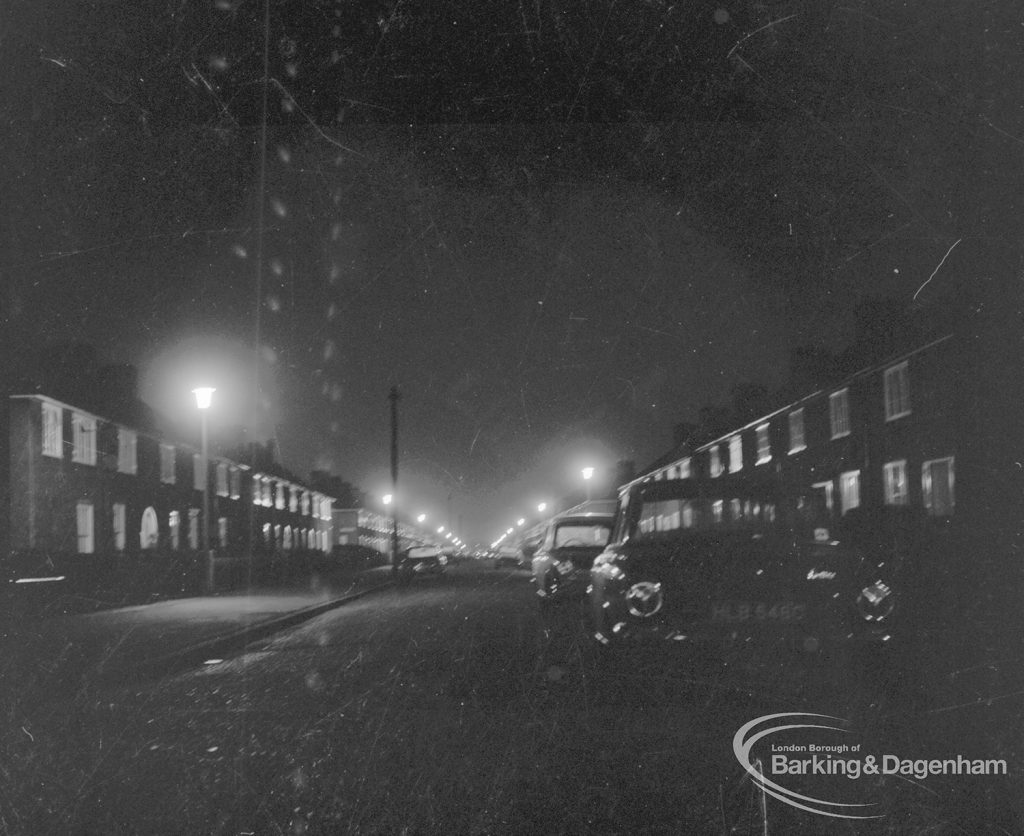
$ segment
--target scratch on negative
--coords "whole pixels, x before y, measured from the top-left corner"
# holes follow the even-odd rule
[[[924,288],[934,277],[942,266],[952,251],[962,240],[962,238],[960,238],[949,248],[929,278],[918,288],[913,297],[914,301]]]
[[[730,50],[726,57],[728,58],[732,56],[736,49],[744,42],[758,33],[774,26],[792,19],[798,16],[796,13],[783,18],[772,21],[757,29],[740,39]]]

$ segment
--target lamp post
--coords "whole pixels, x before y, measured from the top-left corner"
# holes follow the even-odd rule
[[[392,386],[389,393],[391,428],[391,472],[392,494],[397,495],[398,477],[398,409],[397,405],[400,398],[397,386]],[[399,540],[397,514],[397,503],[392,507],[391,522],[391,560],[392,576],[397,578],[399,555]]]
[[[595,469],[592,467],[586,467],[582,469],[582,476],[586,484],[586,495],[587,501],[591,501],[591,482]]]
[[[207,413],[212,403],[212,395],[216,390],[211,387],[199,387],[192,390],[201,416],[201,466],[203,481],[202,537],[201,548],[206,556],[206,591],[212,593],[214,589],[214,574],[213,551],[210,546],[210,510],[209,487]]]

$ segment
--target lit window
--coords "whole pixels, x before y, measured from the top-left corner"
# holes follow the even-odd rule
[[[283,482],[278,482],[276,486],[275,501],[275,507],[282,511],[285,507],[285,494],[284,496],[285,487]]]
[[[859,471],[851,471],[841,474],[839,479],[840,495],[840,513],[844,514],[851,509],[859,507],[860,502],[859,493]]]
[[[906,361],[888,369],[884,373],[884,403],[886,420],[891,421],[911,413],[910,400],[908,364]]]
[[[722,475],[723,470],[719,445],[716,445],[710,448],[710,474],[713,478]]]
[[[76,507],[77,543],[77,551],[81,554],[92,554],[94,550],[94,528],[93,505],[91,501],[85,500],[78,500]]]
[[[154,549],[158,546],[159,533],[159,529],[157,517],[155,509],[150,506],[145,509],[141,517],[140,534],[140,545],[143,550],[149,550]]]
[[[133,475],[137,473],[137,436],[134,431],[120,426],[117,431],[118,435],[118,472]]]
[[[691,461],[689,457],[687,457],[680,462],[678,466],[679,470],[679,478],[683,479],[690,478],[691,474]]]
[[[226,548],[228,543],[228,520],[225,516],[218,519],[218,541],[221,548]]]
[[[262,484],[262,503],[265,507],[269,507],[273,504],[272,497],[272,485],[269,477],[263,477]]]
[[[216,492],[218,496],[227,497],[229,493],[228,480],[228,467],[226,463],[218,462],[216,469]]]
[[[884,480],[884,500],[886,505],[905,505],[909,502],[908,487],[905,459],[886,463],[883,468]]]
[[[729,473],[739,472],[743,467],[742,454],[742,437],[738,435],[732,437],[729,441]]]
[[[804,411],[802,407],[789,413],[789,453],[793,454],[806,449],[804,425]]]
[[[72,461],[88,465],[96,465],[96,422],[94,418],[76,412],[72,414],[72,426],[73,440]]]
[[[125,550],[126,546],[126,505],[123,503],[114,503],[112,507],[112,527],[114,539],[114,546],[116,551],[121,552]]]
[[[59,458],[63,457],[63,428],[62,409],[54,404],[43,402],[42,407],[42,454]]]
[[[178,550],[180,547],[180,535],[181,523],[180,514],[177,510],[169,512],[169,522],[170,542],[172,550]]]
[[[241,474],[239,469],[235,467],[231,467],[230,472],[230,497],[233,499],[239,499],[241,494]]]
[[[771,451],[769,433],[769,423],[758,426],[756,431],[757,437],[757,464],[762,464],[771,460]]]
[[[713,521],[718,524],[723,523],[724,513],[724,500],[715,500],[712,504],[712,509]]]
[[[848,389],[843,389],[830,395],[829,407],[830,417],[831,439],[837,439],[850,434],[850,426]]]
[[[204,491],[206,487],[206,480],[205,463],[201,454],[193,454],[193,484],[194,490],[200,491]]]
[[[198,550],[199,546],[199,524],[200,510],[192,507],[189,511],[189,524],[188,537],[190,550]]]
[[[283,532],[283,548],[290,551],[293,547],[292,530],[290,526],[285,526]]]
[[[922,483],[923,505],[930,516],[948,516],[953,513],[955,504],[954,489],[954,457],[949,457],[935,460],[927,461],[922,465]]]
[[[301,513],[305,516],[310,516],[310,495],[308,491],[304,491],[302,494],[302,500],[301,498],[302,508]]]
[[[176,481],[175,464],[175,449],[172,445],[160,444],[160,464],[161,482],[168,484],[174,484]]]
[[[294,487],[290,487],[289,492],[289,511],[292,513],[298,513],[298,490]]]

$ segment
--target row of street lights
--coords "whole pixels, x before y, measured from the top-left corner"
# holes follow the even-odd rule
[[[588,466],[581,469],[581,475],[586,487],[586,498],[588,502],[592,499],[591,481],[596,471],[593,466]],[[503,542],[506,538],[514,533],[515,528],[510,527],[498,537],[491,547],[495,548]],[[538,514],[543,514],[547,508],[547,502],[540,502],[537,507]],[[526,518],[522,517],[516,520],[516,527],[522,528],[526,523]]]

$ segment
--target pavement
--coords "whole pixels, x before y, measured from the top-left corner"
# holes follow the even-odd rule
[[[369,569],[329,583],[320,582],[310,588],[261,589],[166,600],[87,613],[25,619],[8,627],[0,642],[0,650],[8,676],[15,672],[6,667],[12,664],[26,674],[25,665],[44,673],[98,678],[128,672],[154,674],[200,664],[206,660],[241,651],[246,645],[392,584],[390,566]]]

